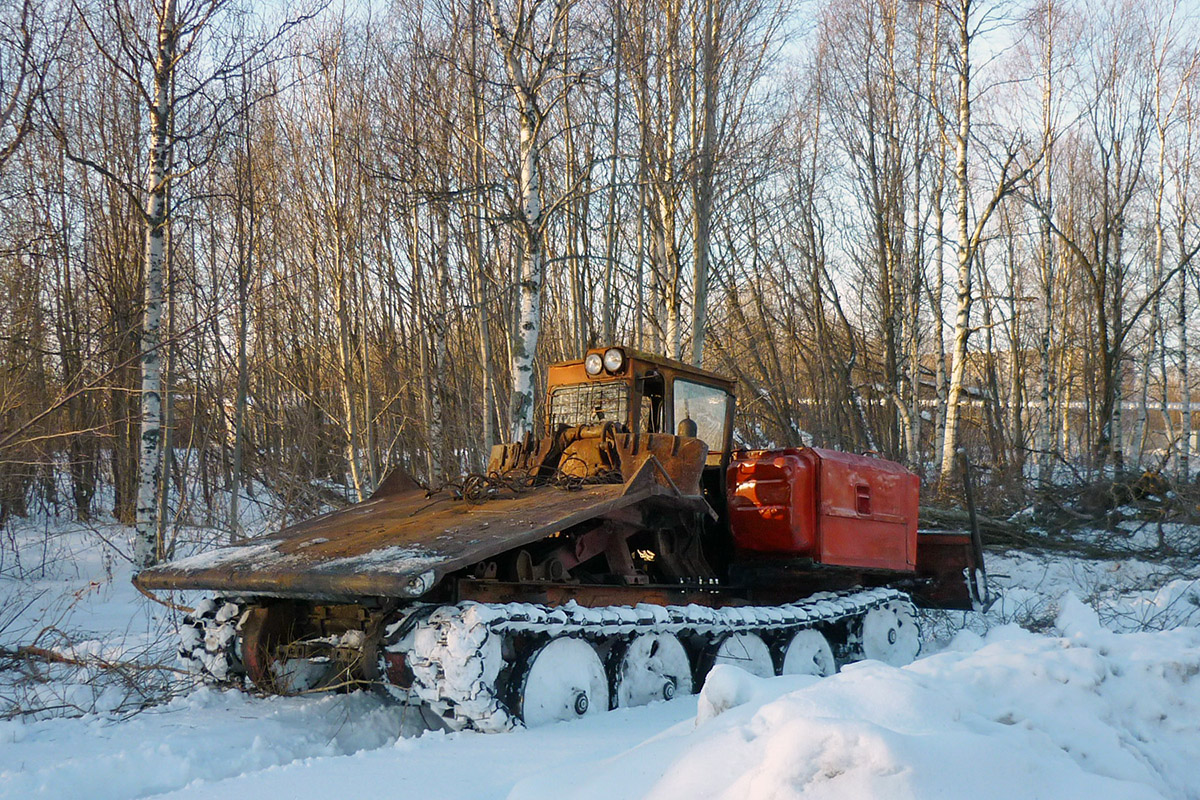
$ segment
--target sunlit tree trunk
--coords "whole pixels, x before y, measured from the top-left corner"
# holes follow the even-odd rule
[[[968,157],[971,103],[970,88],[970,13],[971,0],[960,0],[957,10],[957,83],[958,89],[957,120],[958,126],[955,138],[955,167],[954,171],[956,195],[957,265],[956,311],[941,461],[941,475],[946,478],[954,471],[957,461],[955,454],[959,444],[959,419],[967,359],[967,345],[971,333],[972,277],[973,252],[971,246],[969,224],[970,199],[968,173]]]
[[[167,203],[171,154],[170,129],[170,100],[178,32],[175,23],[175,0],[167,0],[158,12],[157,51],[154,68],[150,137],[150,162],[147,182],[145,260],[145,289],[141,351],[141,429],[134,557],[135,564],[141,569],[154,565],[162,555],[156,533],[159,510],[158,482],[162,460],[162,385],[160,328],[164,298],[164,264],[166,260],[166,229],[170,218]]]

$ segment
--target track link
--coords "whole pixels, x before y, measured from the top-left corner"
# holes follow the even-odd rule
[[[504,700],[499,678],[513,671],[518,654],[505,652],[505,642],[519,635],[539,637],[578,636],[595,642],[650,633],[668,633],[684,636],[701,636],[713,642],[727,634],[746,632],[769,636],[848,623],[849,632],[840,652],[843,663],[863,658],[860,620],[870,611],[897,602],[911,609],[910,597],[891,588],[817,594],[794,603],[777,606],[738,606],[724,607],[639,605],[635,606],[582,607],[573,602],[554,607],[523,603],[489,604],[470,602],[437,608],[414,628],[413,634],[391,648],[403,652],[414,676],[413,692],[453,729],[500,733],[523,725]]]
[[[184,617],[180,627],[181,640],[178,649],[178,657],[185,668],[202,676],[207,681],[218,684],[241,685],[245,670],[237,649],[238,628],[244,609],[235,602],[219,597],[202,599],[191,612]]]

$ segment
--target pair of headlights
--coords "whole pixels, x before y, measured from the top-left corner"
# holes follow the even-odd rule
[[[594,376],[598,375],[604,370],[610,373],[619,372],[625,364],[625,353],[619,348],[609,348],[602,355],[597,352],[589,353],[584,360],[585,369],[588,375]]]

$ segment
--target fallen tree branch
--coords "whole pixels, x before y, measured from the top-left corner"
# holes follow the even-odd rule
[[[16,649],[0,647],[0,659],[21,660],[30,660],[83,668],[97,668],[116,671],[163,671],[186,675],[191,674],[187,670],[160,664],[141,664],[133,662],[116,662],[97,657],[80,657],[64,654],[42,647],[30,645],[20,645]]]
[[[137,591],[149,599],[172,610],[181,612],[187,614],[192,614],[194,610],[192,607],[185,606],[166,600],[159,598],[148,590],[134,583],[134,586]]]

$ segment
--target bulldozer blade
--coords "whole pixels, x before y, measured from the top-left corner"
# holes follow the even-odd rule
[[[323,515],[242,545],[227,547],[141,571],[134,582],[146,590],[216,590],[227,596],[257,595],[330,601],[351,601],[368,597],[417,597],[427,592],[445,575],[583,523],[619,516],[625,518],[638,507],[667,507],[695,513],[713,513],[702,496],[681,494],[657,459],[651,455],[624,484],[585,484],[569,490],[552,485],[533,488],[515,495],[472,504],[443,492],[430,496],[404,475],[364,502]]]

